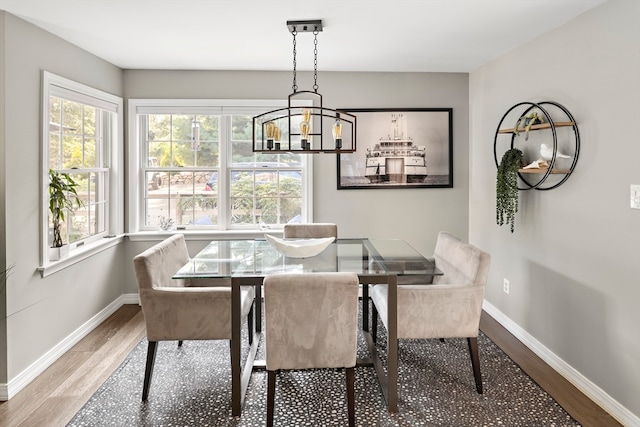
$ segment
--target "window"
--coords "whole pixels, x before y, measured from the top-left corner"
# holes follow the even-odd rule
[[[261,154],[252,152],[252,116],[282,106],[273,103],[242,101],[174,100],[130,100],[130,123],[134,124],[129,139],[135,143],[130,154],[134,166],[130,175],[138,177],[137,194],[131,201],[138,207],[136,217],[131,219],[132,230],[155,230],[174,227],[198,230],[258,229],[267,226],[277,228],[288,222],[307,219],[310,196],[308,156],[297,154]]]
[[[95,242],[107,235],[121,233],[122,214],[117,212],[123,205],[117,201],[117,191],[119,179],[114,172],[117,168],[118,132],[121,120],[122,102],[120,98],[49,73],[45,71],[43,90],[43,228],[42,236],[44,249],[52,245],[52,228],[48,208],[48,169],[68,173],[78,185],[77,190],[82,206],[74,206],[66,212],[62,232],[63,243],[69,244],[71,253],[78,247]],[[51,261],[46,251],[42,254],[45,265]]]

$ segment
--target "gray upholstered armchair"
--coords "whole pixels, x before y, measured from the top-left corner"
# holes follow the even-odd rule
[[[231,338],[231,288],[219,286],[213,287],[192,287],[188,280],[172,279],[173,274],[190,259],[183,234],[176,234],[144,251],[133,259],[139,289],[140,299],[145,320],[148,343],[147,359],[142,400],[147,400],[154,364],[158,341],[173,340],[214,340]],[[241,295],[242,317],[247,316],[252,309],[254,295],[253,288],[243,288]]]
[[[354,368],[356,364],[358,296],[359,284],[358,276],[354,273],[333,273],[283,274],[268,276],[264,279],[266,366],[268,373],[267,406],[267,426],[273,426],[276,377],[276,372],[281,369],[346,368],[348,412],[349,426],[355,426]]]
[[[474,246],[463,242],[447,232],[439,232],[434,255],[436,267],[443,271],[444,275],[434,277],[431,285],[398,285],[397,294],[398,317],[397,322],[398,339],[429,338],[451,338],[460,337],[467,338],[477,391],[482,394],[482,384],[479,361],[477,340],[484,290],[490,264],[490,255]],[[372,319],[372,333],[375,338],[378,313],[383,323],[387,328],[387,299],[388,289],[387,285],[374,285],[371,291],[371,298],[373,302]]]
[[[305,224],[294,223],[290,224],[285,224],[283,234],[283,238],[299,238],[303,239],[314,238],[321,238],[332,237],[337,238],[337,225],[333,223],[315,223]]]

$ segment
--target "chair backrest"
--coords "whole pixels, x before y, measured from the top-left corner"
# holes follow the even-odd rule
[[[285,224],[283,234],[283,238],[320,238],[333,237],[337,239],[337,225],[333,223],[317,223],[305,224],[293,223],[291,224]]]
[[[356,362],[357,340],[357,322],[359,281],[356,273],[344,273],[332,272],[325,273],[283,274],[267,276],[264,281],[266,365],[267,370],[354,367]]]
[[[458,284],[475,285],[484,287],[487,277],[490,264],[490,255],[476,247],[468,243],[463,242],[449,233],[445,232],[440,232],[437,241],[434,256],[436,267],[443,271],[444,275],[438,276],[434,276],[433,284]]]
[[[139,288],[141,299],[145,290],[160,287],[185,287],[185,281],[171,278],[182,266],[188,262],[189,256],[184,237],[182,234],[175,234],[163,241],[151,247],[140,254],[135,256],[133,260]]]
[[[133,260],[139,288],[140,300],[145,320],[148,341],[175,340],[200,340],[229,339],[231,335],[231,290],[227,288],[188,288],[189,281],[171,278],[190,259],[183,234],[176,234],[135,256]]]

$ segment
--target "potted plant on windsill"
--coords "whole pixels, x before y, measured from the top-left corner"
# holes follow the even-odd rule
[[[514,232],[515,216],[518,210],[518,188],[517,184],[518,176],[518,169],[522,167],[524,158],[522,150],[512,148],[504,153],[503,157],[498,167],[496,187],[496,223],[501,226],[506,223],[510,225],[510,229],[512,233]]]
[[[65,210],[73,208],[74,204],[81,207],[82,203],[78,196],[76,188],[79,184],[67,173],[57,171],[50,168],[49,173],[49,209],[51,216],[51,220],[53,227],[53,241],[49,253],[49,260],[52,261],[58,260],[68,255],[68,246],[63,243],[61,226],[65,219]]]

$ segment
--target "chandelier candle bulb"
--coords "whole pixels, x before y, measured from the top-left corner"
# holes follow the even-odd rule
[[[276,129],[276,125],[272,122],[268,122],[265,127],[266,127],[267,141],[267,147],[270,151],[273,147],[274,140]]]
[[[339,150],[342,146],[342,125],[341,120],[337,119],[333,126],[333,127],[332,131],[335,143],[335,148]]]

